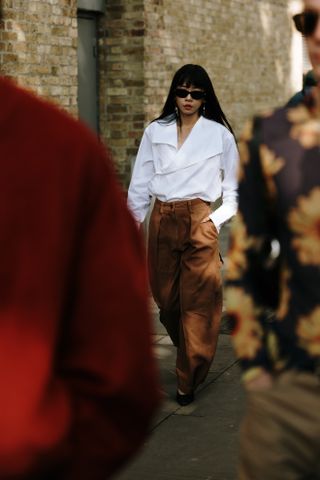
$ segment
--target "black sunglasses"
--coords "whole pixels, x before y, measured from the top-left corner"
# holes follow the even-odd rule
[[[320,13],[310,10],[309,10],[293,16],[293,20],[295,24],[296,29],[300,32],[305,36],[309,36],[313,34],[316,28]]]
[[[205,96],[205,92],[196,90],[194,91],[190,91],[186,89],[182,88],[177,88],[175,91],[175,95],[180,98],[186,98],[190,93],[191,98],[195,100],[200,100],[204,98]]]

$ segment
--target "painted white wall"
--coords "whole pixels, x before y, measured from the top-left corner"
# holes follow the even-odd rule
[[[292,93],[301,90],[302,86],[302,81],[304,70],[303,40],[302,36],[295,28],[292,21],[292,30],[291,53],[291,76],[290,80]],[[302,11],[302,4],[301,0],[290,0],[288,11],[291,18],[293,15]]]

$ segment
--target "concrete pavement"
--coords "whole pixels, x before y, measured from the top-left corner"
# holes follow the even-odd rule
[[[186,407],[180,407],[175,401],[176,387],[175,364],[175,349],[158,318],[157,308],[153,303],[154,331],[153,342],[156,357],[159,363],[162,385],[165,395],[163,404],[154,421],[153,429],[142,450],[115,480],[235,480],[237,449],[237,440],[240,420],[244,406],[244,393],[240,384],[240,372],[231,347],[228,325],[223,318],[222,322],[216,356],[206,381],[197,392],[195,402]],[[226,224],[219,234],[220,251],[223,257],[227,255],[229,228]]]
[[[153,340],[155,352],[160,368],[162,384],[165,395],[165,400],[155,420],[152,432],[140,454],[115,478],[118,480],[235,480],[237,449],[237,438],[240,420],[244,404],[244,394],[240,385],[240,379],[239,368],[234,357],[227,326],[223,321],[216,356],[207,379],[196,394],[195,402],[186,407],[180,407],[174,400],[176,389],[175,366],[175,348],[159,322],[155,312],[155,334]]]

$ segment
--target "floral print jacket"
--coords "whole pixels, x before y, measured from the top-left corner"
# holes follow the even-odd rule
[[[239,176],[239,211],[232,225],[228,260],[226,293],[227,312],[233,323],[233,341],[235,350],[247,378],[253,377],[263,368],[272,373],[279,372],[291,368],[313,371],[319,363],[320,351],[320,130],[320,121],[312,112],[312,102],[310,98],[294,108],[277,110],[271,114],[255,118],[246,126],[239,145],[241,160]]]

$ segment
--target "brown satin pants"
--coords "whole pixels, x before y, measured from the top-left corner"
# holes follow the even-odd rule
[[[150,219],[149,231],[148,254],[150,283],[153,296],[160,310],[160,319],[177,349],[176,369],[179,389],[186,393],[193,391],[205,380],[216,350],[222,307],[222,296],[221,265],[218,242],[218,232],[211,221],[200,223],[211,211],[209,204],[199,199],[165,203],[156,200]]]

